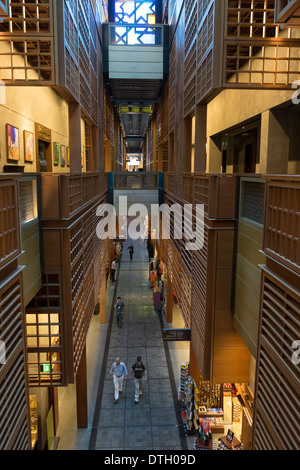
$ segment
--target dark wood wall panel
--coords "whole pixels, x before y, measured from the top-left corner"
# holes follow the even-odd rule
[[[19,220],[18,195],[18,186],[16,181],[0,181],[0,269],[21,254],[21,250]]]
[[[298,449],[300,444],[299,427],[300,403],[299,398],[300,382],[298,356],[300,329],[300,281],[299,268],[300,264],[299,255],[299,177],[295,176],[267,176],[264,234],[264,251],[266,255],[266,266],[263,267],[261,296],[260,319],[258,341],[258,357],[257,361],[253,449],[284,449],[293,450]]]
[[[24,310],[22,294],[22,280],[20,270],[15,270],[10,277],[3,281],[0,287],[0,340],[4,342],[5,346],[6,363],[0,366],[0,450],[9,450],[13,449],[16,442],[20,441],[22,446],[19,450],[27,450],[31,448],[29,433],[29,414],[28,393],[27,374],[25,360],[24,325]]]

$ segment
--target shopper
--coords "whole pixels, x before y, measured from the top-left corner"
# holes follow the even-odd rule
[[[159,286],[155,286],[153,290],[153,303],[156,314],[160,317],[162,312],[162,301],[163,299],[160,287]]]
[[[160,260],[158,265],[157,270],[158,280],[161,280],[161,278],[163,274],[164,269],[164,265],[162,260]]]
[[[139,403],[139,398],[142,394],[143,388],[143,378],[146,382],[147,378],[147,370],[144,364],[143,364],[141,356],[138,356],[136,362],[132,366],[132,370],[134,378],[135,389],[135,393],[134,397],[135,401],[135,404]]]
[[[149,277],[150,289],[153,289],[155,285],[156,279],[156,272],[153,270],[152,270]]]
[[[116,316],[117,324],[121,330],[123,322],[123,317],[125,305],[121,297],[118,297],[117,300],[116,305],[115,303],[114,307],[116,310]]]
[[[134,248],[132,244],[132,242],[127,249],[129,252],[131,262],[133,260]]]
[[[110,372],[110,376],[113,380],[114,386],[114,401],[115,405],[118,402],[119,398],[119,394],[122,394],[123,385],[123,381],[126,380],[128,373],[126,366],[120,359],[121,358],[117,357],[111,367]]]
[[[111,269],[111,277],[113,284],[115,281],[115,272],[117,268],[117,262],[115,258],[112,262]]]
[[[148,242],[148,247],[149,263],[150,261],[150,260],[154,258],[154,248],[151,238]]]

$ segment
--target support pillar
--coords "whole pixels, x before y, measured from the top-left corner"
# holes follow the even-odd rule
[[[289,149],[290,144],[289,135],[289,121],[287,112],[284,110],[269,110],[262,113],[261,126],[261,140],[260,163],[259,168],[256,170],[261,173],[276,174],[286,174],[288,169]]]
[[[171,278],[168,273],[167,278],[167,301],[166,318],[166,322],[168,323],[172,323],[173,319],[173,288]]]
[[[91,165],[91,171],[96,172],[100,172],[100,164],[101,166],[100,157],[100,140],[99,131],[98,127],[94,126],[93,125],[91,130],[92,136],[92,151],[91,160],[92,158]]]
[[[106,301],[106,281],[105,276],[104,276],[101,282],[100,293],[99,299],[100,307],[100,323],[102,324],[106,324],[107,320]]]
[[[88,411],[87,388],[87,375],[86,352],[86,345],[85,345],[80,362],[76,377],[76,391],[77,413],[77,425],[78,429],[84,429],[88,427]]]
[[[81,155],[81,148],[82,144],[81,139],[81,109],[79,104],[75,103],[69,103],[69,127],[70,149],[70,172],[73,173],[77,173],[77,174],[82,172]]]
[[[207,105],[198,105],[196,108],[195,136],[195,141],[198,145],[195,145],[195,162],[194,173],[206,173],[206,162],[207,158],[206,154],[207,140]]]

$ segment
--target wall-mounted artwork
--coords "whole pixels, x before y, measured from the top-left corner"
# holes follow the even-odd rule
[[[24,133],[24,161],[29,163],[33,163],[34,159],[34,134],[31,132],[25,130]]]
[[[66,161],[66,148],[63,144],[61,147],[61,166],[64,167],[65,167]]]
[[[83,145],[81,148],[81,165],[83,169],[84,166],[84,162],[85,152],[85,148]]]
[[[20,159],[19,137],[19,129],[15,127],[8,124],[7,125],[7,159],[11,161],[19,161]]]
[[[54,143],[54,165],[57,166],[59,165],[60,153],[60,148],[59,143],[55,142]]]

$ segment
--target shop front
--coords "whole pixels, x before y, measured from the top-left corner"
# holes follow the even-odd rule
[[[249,385],[245,383],[235,383],[213,384],[202,379],[196,382],[190,374],[189,367],[189,363],[181,364],[181,378],[178,393],[178,399],[181,412],[182,422],[186,435],[194,439],[193,444],[193,450],[250,450],[252,443],[253,395]]]

